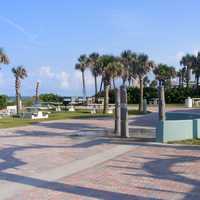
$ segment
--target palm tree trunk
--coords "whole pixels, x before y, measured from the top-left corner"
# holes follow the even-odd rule
[[[125,77],[124,79],[123,77],[123,85],[125,85],[126,81]]]
[[[97,92],[98,94],[97,87],[97,77],[98,76],[94,75],[95,87],[95,102],[96,104],[98,100],[97,99]]]
[[[140,84],[140,97],[139,110],[141,112],[143,112],[143,94],[144,96],[143,91],[143,77],[141,77],[139,78]]]
[[[129,78],[128,80],[129,88],[131,85],[131,80],[133,79]]]
[[[116,89],[115,79],[113,77],[113,88]]]
[[[196,85],[197,83],[196,87],[199,88],[199,78],[200,78],[197,74],[196,81]]]
[[[104,108],[103,112],[104,114],[108,113],[109,99],[109,82],[105,80],[104,83]]]
[[[190,70],[187,66],[187,74],[186,81],[187,89],[189,87],[190,75]]]
[[[39,82],[37,82],[36,85],[36,90],[35,103],[36,105],[39,104]]]
[[[179,89],[181,86],[181,76],[179,76]]]
[[[183,89],[184,85],[184,75],[182,73],[181,80],[181,86]]]
[[[103,82],[103,78],[102,76],[101,81],[99,92],[103,91],[102,90]]]
[[[18,77],[17,77],[15,82],[16,94],[16,103],[17,111],[17,115],[19,115],[20,111],[20,91],[19,93],[20,87],[20,82]]]
[[[85,79],[84,71],[82,71],[82,75],[83,87],[83,96],[85,100],[86,97],[86,92]]]

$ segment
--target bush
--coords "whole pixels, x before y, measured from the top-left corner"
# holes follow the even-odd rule
[[[169,88],[165,90],[165,95],[166,103],[170,104],[175,103],[184,103],[186,98],[189,97],[193,98],[200,97],[200,87],[199,89],[189,88]],[[140,95],[140,89],[138,88],[128,87],[127,92],[127,96],[128,104],[137,104],[139,103]],[[154,88],[146,87],[148,88],[144,88],[144,98],[148,99],[146,100],[148,101],[152,99],[153,98],[158,98],[158,89]],[[110,96],[110,103],[114,103],[114,92],[112,89],[109,94]],[[101,93],[101,96],[103,96],[103,93]]]
[[[41,94],[40,96],[40,100],[44,102],[62,102],[63,101],[63,97],[61,97],[55,94],[51,93],[46,93],[48,94]]]
[[[8,101],[8,97],[4,95],[0,95],[0,109],[2,109],[6,108]]]

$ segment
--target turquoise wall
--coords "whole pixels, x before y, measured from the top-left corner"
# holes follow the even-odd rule
[[[166,115],[166,119],[170,119],[171,120],[160,121],[158,126],[157,129],[157,142],[166,142],[182,140],[189,139],[193,139],[200,138],[200,116],[199,114],[183,113],[167,113]]]
[[[196,113],[180,112],[167,112],[166,115],[166,120],[188,120],[197,119],[199,118],[200,120],[200,114]]]

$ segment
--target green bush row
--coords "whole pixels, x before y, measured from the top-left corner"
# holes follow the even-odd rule
[[[189,97],[194,98],[199,97],[200,99],[200,87],[199,89],[189,88],[171,88],[165,90],[165,95],[166,103],[170,104],[177,103],[184,103],[186,98]],[[128,103],[131,104],[137,104],[139,103],[140,95],[140,89],[138,88],[129,87],[127,90],[127,95]],[[155,88],[151,88],[147,87],[149,88],[144,88],[144,98],[148,99],[146,100],[148,101],[152,100],[154,98],[158,98],[158,90]],[[114,103],[114,92],[112,89],[110,92],[110,103]]]

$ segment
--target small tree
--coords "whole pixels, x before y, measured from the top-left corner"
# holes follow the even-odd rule
[[[109,96],[109,92],[112,76],[113,78],[113,67],[112,63],[116,61],[115,57],[111,55],[102,55],[104,56],[100,56],[98,60],[98,65],[99,65],[101,69],[102,79],[104,83],[104,108],[103,112],[106,113],[108,112]]]
[[[26,69],[22,66],[18,66],[17,68],[12,68],[12,71],[15,77],[15,82],[16,98],[17,110],[17,114],[19,114],[21,108],[20,103],[21,96],[20,92],[21,84],[21,79],[23,79],[27,77],[27,73]]]
[[[193,67],[193,74],[195,74],[196,85],[197,89],[199,86],[200,72],[200,52],[198,52],[197,57],[195,59],[195,63]]]
[[[4,109],[7,105],[8,99],[8,97],[4,95],[0,95],[0,109]]]
[[[89,55],[89,67],[91,71],[94,78],[95,86],[95,102],[97,102],[97,95],[98,91],[97,87],[98,89],[97,81],[97,77],[100,75],[101,71],[100,67],[99,66],[97,60],[98,62],[99,54],[97,53],[93,53]]]
[[[165,83],[166,85],[166,81],[171,82],[171,79],[176,77],[176,71],[174,67],[166,65],[167,64],[158,64],[158,65],[153,71],[156,77],[156,78],[159,82],[159,86],[165,85],[166,87]]]
[[[78,58],[78,62],[75,66],[75,69],[78,70],[80,70],[82,74],[83,90],[83,97],[86,98],[86,91],[85,76],[85,71],[89,64],[89,60],[86,55],[82,55]]]
[[[139,78],[140,86],[140,96],[139,111],[142,112],[143,112],[143,101],[144,91],[143,93],[144,87],[144,78],[147,74],[147,73],[151,71],[154,67],[155,66],[153,61],[149,60],[149,59],[148,55],[144,54],[139,54],[136,59],[132,62],[132,73],[136,74]]]
[[[187,55],[183,56],[180,62],[180,64],[184,66],[185,68],[186,66],[186,82],[188,88],[189,86],[189,82],[191,78],[191,70],[194,66],[195,60],[195,56],[190,54],[185,54]]]

